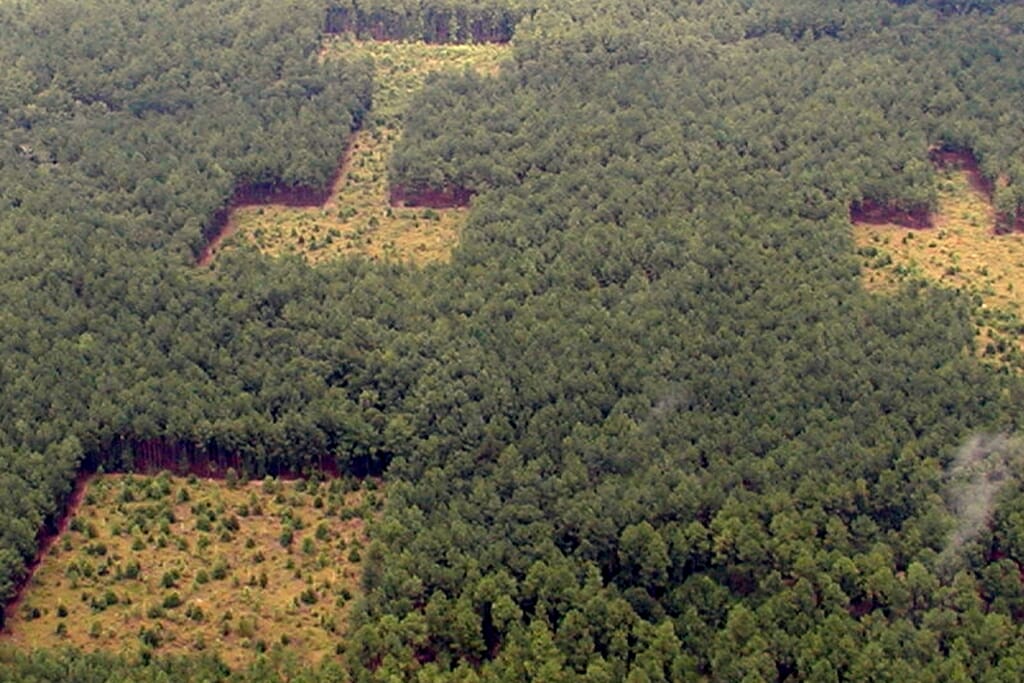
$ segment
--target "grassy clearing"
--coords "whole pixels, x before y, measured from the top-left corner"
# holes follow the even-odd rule
[[[405,261],[420,264],[448,260],[469,212],[467,208],[439,209],[398,208],[389,206],[387,179],[388,159],[401,131],[401,117],[413,93],[422,88],[427,76],[436,71],[473,69],[484,74],[496,74],[508,50],[506,45],[432,45],[417,43],[359,42],[342,37],[325,45],[321,58],[328,59],[337,54],[372,57],[375,65],[374,108],[363,130],[354,135],[337,181],[325,206],[309,209],[271,205],[236,209],[229,219],[232,241],[246,240],[268,255],[301,254],[314,264],[343,255],[362,255],[372,259]]]
[[[354,41],[347,37],[339,37],[326,45],[322,55],[326,60],[335,55],[360,56],[372,58],[375,66],[375,86],[370,125],[400,127],[402,114],[408,106],[411,96],[421,89],[429,75],[441,71],[463,72],[468,69],[484,75],[496,75],[509,55],[509,45],[500,44],[437,45],[418,42],[396,42]]]
[[[890,291],[903,280],[923,277],[976,295],[981,303],[976,312],[978,351],[981,356],[1019,370],[1024,369],[1024,354],[1020,339],[1024,326],[1020,323],[1024,302],[1024,234],[995,235],[995,212],[987,197],[972,186],[966,172],[954,169],[944,169],[940,171],[939,206],[934,227],[926,230],[912,230],[892,225],[854,225],[854,235],[859,253],[863,259],[863,279],[868,290]]]
[[[389,206],[387,186],[387,160],[397,135],[396,129],[378,128],[358,132],[350,142],[348,165],[324,206],[310,209],[270,205],[237,209],[229,219],[237,239],[247,240],[268,255],[301,254],[314,264],[343,255],[360,255],[377,260],[405,261],[421,264],[447,260],[468,215],[467,208],[439,209],[402,208]]]
[[[230,486],[224,482],[181,478],[118,475],[93,478],[67,532],[57,540],[33,577],[24,598],[2,635],[3,641],[20,649],[49,648],[65,645],[137,655],[215,652],[230,666],[247,662],[263,651],[284,647],[296,648],[308,662],[336,656],[352,601],[358,592],[361,562],[367,541],[365,523],[382,502],[375,483],[340,480],[318,483],[269,480]]]

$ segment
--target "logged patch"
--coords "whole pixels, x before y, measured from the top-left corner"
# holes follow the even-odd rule
[[[49,549],[18,602],[13,605],[2,639],[22,650],[66,646],[131,654],[162,654],[215,653],[230,665],[242,664],[273,648],[299,648],[311,662],[339,656],[350,608],[359,591],[362,561],[367,544],[366,526],[383,499],[374,482],[338,478],[327,482],[267,480],[251,483],[174,477],[164,474],[157,477],[126,475],[93,477],[66,528]]]
[[[982,302],[977,311],[977,351],[983,357],[1024,370],[1024,355],[1020,344],[1021,314],[1024,309],[1024,233],[999,234],[996,230],[997,216],[990,198],[990,190],[970,158],[963,155],[947,154],[937,161],[939,172],[939,206],[933,217],[933,227],[924,230],[893,224],[854,223],[854,236],[862,264],[863,281],[868,289],[883,291],[891,290],[905,280],[923,277],[977,295]]]
[[[388,186],[388,164],[393,147],[401,134],[401,117],[414,93],[421,89],[428,74],[439,71],[473,69],[482,74],[496,74],[509,49],[501,45],[437,45],[421,43],[354,42],[346,38],[327,43],[320,58],[330,59],[332,54],[370,57],[375,63],[374,105],[364,128],[352,136],[331,187],[326,192],[306,191],[299,197],[286,197],[278,201],[269,189],[265,193],[268,201],[255,201],[252,196],[237,197],[222,218],[220,232],[199,258],[200,266],[212,262],[215,253],[236,241],[245,240],[267,255],[300,254],[313,264],[346,255],[360,255],[371,259],[422,264],[446,261],[457,244],[469,210],[470,193],[459,187],[427,196]]]

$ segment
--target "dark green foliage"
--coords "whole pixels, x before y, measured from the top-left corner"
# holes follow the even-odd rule
[[[137,561],[133,560],[126,563],[121,573],[122,578],[130,580],[135,580],[140,578],[141,574],[141,564]]]
[[[220,257],[211,273],[193,270],[192,261],[236,185],[322,185],[369,101],[368,65],[315,60],[324,5],[316,3],[78,3],[72,7],[45,1],[0,5],[0,309],[4,322],[0,367],[0,592],[9,596],[82,465],[151,468],[228,462],[254,477],[326,467],[357,475],[387,470],[386,499],[373,544],[349,555],[365,567],[356,622],[340,650],[358,680],[894,680],[1016,680],[1024,657],[1020,490],[1008,485],[988,531],[963,550],[963,566],[949,573],[936,566],[950,527],[944,470],[969,434],[1017,428],[1024,387],[976,362],[965,296],[918,282],[886,298],[862,292],[847,218],[850,203],[867,199],[905,209],[929,208],[936,198],[929,145],[972,149],[989,179],[1006,178],[995,201],[1009,217],[1024,196],[1021,84],[1024,16],[1014,5],[854,2],[569,3],[519,21],[513,61],[499,77],[439,76],[419,96],[392,162],[392,183],[420,189],[464,188],[477,192],[471,218],[451,265],[420,270],[346,259],[314,270],[295,258],[265,259],[245,249]],[[71,666],[86,680],[228,680],[224,667],[204,659],[133,665],[99,655],[13,655],[0,680],[66,680]],[[428,3],[361,5],[387,34],[419,35]],[[122,491],[121,501],[152,500],[140,530],[173,521],[158,513],[172,489],[158,482]],[[233,515],[196,506],[197,524],[237,531]],[[286,519],[281,543],[290,547],[301,520]],[[267,477],[263,489],[284,499],[293,492]],[[154,625],[138,634],[149,649],[162,640]],[[302,680],[346,680],[328,667]],[[369,516],[379,496],[341,517]],[[255,623],[239,622],[238,635],[254,638]]]
[[[145,645],[151,648],[159,647],[162,640],[162,636],[159,628],[153,627],[141,629],[139,633],[140,641]]]
[[[161,578],[161,586],[164,588],[171,588],[176,586],[181,577],[181,572],[176,569],[165,572]]]

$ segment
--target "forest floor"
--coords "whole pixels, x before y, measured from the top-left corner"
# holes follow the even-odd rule
[[[953,166],[939,168],[939,206],[934,216],[934,227],[926,229],[910,229],[895,225],[854,224],[854,237],[862,263],[863,280],[868,290],[891,291],[903,281],[922,277],[975,295],[979,303],[976,312],[978,351],[982,357],[1023,370],[1024,366],[1024,348],[1021,344],[1021,317],[1024,312],[1024,233],[995,234],[996,215],[991,201],[970,170]]]
[[[300,648],[304,660],[312,662],[339,655],[337,634],[345,632],[349,610],[360,589],[361,556],[368,542],[366,525],[383,501],[375,482],[338,479],[320,483],[272,480],[231,485],[223,481],[162,476],[105,475],[92,478],[66,529],[47,552],[0,636],[0,643],[22,650],[67,646],[132,655],[215,652],[229,665],[239,665],[272,648]]]
[[[469,211],[466,207],[439,209],[391,206],[387,178],[390,153],[401,134],[401,118],[413,94],[420,90],[429,74],[440,71],[473,69],[482,74],[496,74],[509,51],[506,45],[438,45],[398,42],[353,42],[350,38],[340,37],[326,44],[321,56],[325,60],[336,54],[371,57],[375,65],[374,104],[364,128],[353,136],[327,203],[315,208],[297,208],[271,204],[233,209],[223,234],[233,236],[223,245],[228,248],[233,241],[246,240],[268,255],[301,254],[313,264],[342,255],[360,254],[372,259],[393,260],[422,264],[447,260],[458,240]]]

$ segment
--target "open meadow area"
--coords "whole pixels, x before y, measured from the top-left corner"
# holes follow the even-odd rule
[[[76,646],[86,650],[155,654],[215,652],[228,664],[244,663],[270,648],[298,647],[310,661],[336,656],[351,605],[359,592],[362,556],[367,548],[366,524],[382,501],[374,483],[351,480],[233,482],[162,476],[107,475],[92,477],[65,533],[54,541],[19,603],[15,605],[0,642],[20,648]]]

